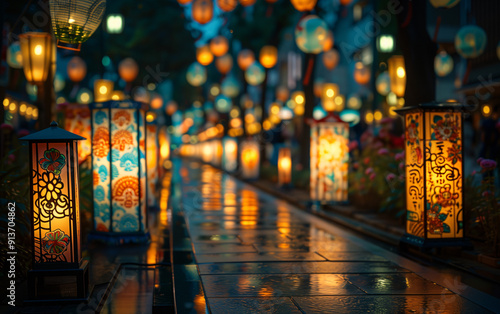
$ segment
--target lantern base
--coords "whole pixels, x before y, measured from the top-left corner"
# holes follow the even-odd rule
[[[109,232],[91,231],[88,236],[88,242],[99,242],[108,245],[136,244],[142,244],[150,242],[150,232],[123,232],[117,233],[113,232]]]
[[[90,296],[89,287],[89,275],[88,271],[89,265],[88,261],[84,260],[80,264],[79,268],[75,269],[36,269],[28,271],[28,299],[24,300],[24,303],[31,304],[44,304],[52,302],[59,302],[74,303],[87,302]]]
[[[426,239],[415,236],[409,234],[405,234],[400,241],[400,247],[403,249],[410,247],[415,247],[421,250],[425,250],[434,248],[453,247],[460,247],[470,249],[474,248],[470,240],[466,238],[452,238],[448,239],[444,238],[440,239]]]

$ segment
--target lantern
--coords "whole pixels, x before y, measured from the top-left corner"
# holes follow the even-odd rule
[[[56,122],[52,122],[49,128],[20,139],[29,142],[30,174],[31,218],[33,222],[31,231],[33,247],[32,252],[32,269],[28,274],[28,288],[31,301],[54,299],[58,300],[85,301],[89,295],[89,288],[88,261],[82,261],[80,240],[80,219],[78,173],[78,154],[77,141],[84,139],[80,136],[58,128]]]
[[[436,55],[434,62],[434,67],[435,71],[438,76],[443,77],[449,74],[453,69],[453,58],[444,51],[441,51],[440,53]]]
[[[91,153],[91,136],[90,115],[90,111],[88,106],[84,106],[75,104],[67,104],[64,108],[64,129],[68,131],[83,137],[83,140],[78,141],[78,160],[80,164],[85,161],[87,157],[89,157]]]
[[[329,51],[329,50],[333,49],[334,41],[333,32],[329,30],[328,30],[326,39],[325,40],[323,44],[323,52]]]
[[[312,11],[316,5],[317,1],[318,0],[293,0],[289,1],[291,2],[295,9],[301,12]]]
[[[260,52],[259,59],[259,60],[261,64],[264,68],[271,68],[275,66],[277,62],[278,58],[278,51],[276,47],[272,46],[263,46]]]
[[[233,59],[231,55],[227,54],[224,55],[215,59],[215,65],[217,69],[221,74],[225,75],[230,72],[233,66]]]
[[[112,81],[103,79],[99,79],[95,81],[94,86],[94,92],[95,102],[102,102],[110,100],[113,90],[114,84]]]
[[[94,231],[92,238],[112,243],[133,242],[147,242],[149,237],[147,230],[146,201],[147,190],[146,183],[146,154],[145,139],[146,135],[145,122],[145,104],[133,101],[108,101],[91,104],[92,154],[94,218]]]
[[[153,113],[148,112],[146,115],[146,139],[147,175],[147,202],[149,208],[153,208],[157,207],[157,203],[155,195],[156,193],[156,186],[159,177],[158,172],[158,146],[157,125],[155,121],[155,117]],[[148,121],[148,117],[150,121]]]
[[[192,0],[177,0],[178,3],[182,5],[186,5],[192,2]]]
[[[391,90],[391,85],[389,73],[387,71],[383,71],[385,72],[380,73],[377,78],[376,81],[376,86],[377,92],[383,96],[387,96]]]
[[[291,173],[292,167],[291,152],[290,148],[281,148],[279,149],[278,158],[278,186],[283,187],[291,184]]]
[[[464,231],[463,214],[463,176],[464,172],[463,157],[463,112],[467,107],[457,103],[429,103],[411,107],[405,107],[396,111],[404,117],[405,131],[406,198],[407,215],[406,234],[401,241],[424,247],[436,245],[450,245],[463,243]]]
[[[403,57],[404,56],[396,55],[389,58],[388,63],[388,69],[390,80],[390,87],[391,91],[395,93],[399,97],[404,97],[405,93],[406,83],[406,78],[405,61]]]
[[[240,4],[245,7],[247,6],[251,6],[251,5],[255,4],[256,0],[239,0]]]
[[[391,53],[394,49],[394,37],[391,35],[382,35],[378,37],[377,44],[377,49],[379,52],[386,53]]]
[[[23,67],[23,62],[21,49],[20,44],[19,42],[14,42],[8,47],[7,52],[6,61],[10,67],[19,69]]]
[[[165,169],[170,168],[166,166],[170,158],[170,139],[169,135],[167,131],[167,126],[162,126],[164,127],[161,127],[158,133],[159,153],[159,157],[160,157],[159,161],[159,165],[162,165]]]
[[[217,110],[218,111],[222,113],[227,113],[231,110],[232,104],[232,102],[230,98],[222,94],[218,96],[217,96],[215,100],[215,107]]]
[[[212,19],[213,15],[213,5],[212,0],[194,0],[193,4],[192,5],[192,16],[195,21],[201,24],[205,24],[207,23]]]
[[[460,1],[461,0],[430,0],[430,3],[436,8],[444,7],[449,8],[451,8],[457,5]]]
[[[358,84],[363,85],[367,85],[370,80],[371,73],[370,72],[369,68],[361,62],[357,62],[355,65],[354,74],[354,79]]]
[[[123,15],[119,14],[111,14],[107,16],[106,21],[106,31],[110,34],[118,34],[122,33],[124,24],[124,19]]]
[[[134,59],[130,58],[125,58],[119,63],[118,70],[120,76],[125,82],[129,83],[135,80],[139,72],[139,68],[138,65]]]
[[[225,171],[229,172],[233,172],[237,169],[238,159],[238,143],[236,139],[232,137],[224,137],[222,141],[223,143],[223,148],[222,165]]]
[[[291,99],[295,101],[296,105],[305,105],[305,95],[303,91],[296,91],[292,93],[291,98]]]
[[[172,115],[177,111],[178,107],[178,105],[176,101],[174,100],[172,100],[167,103],[165,111],[166,111],[167,115],[171,116]]]
[[[344,6],[348,6],[352,1],[353,0],[340,0],[340,4]]]
[[[251,85],[255,86],[261,84],[264,80],[266,76],[265,69],[257,62],[255,62],[245,70],[245,78],[247,82]]]
[[[233,11],[236,7],[238,3],[237,0],[217,0],[217,3],[221,10],[225,12],[229,12]]]
[[[310,187],[311,199],[315,201],[323,201],[346,202],[348,195],[348,171],[349,151],[348,146],[349,140],[349,124],[344,122],[335,114],[329,113],[325,118],[314,120],[311,125],[310,167]]]
[[[24,73],[27,81],[34,85],[37,84],[42,84],[47,78],[49,70],[52,65],[52,58],[54,53],[55,53],[51,35],[48,33],[40,33],[30,32],[19,35],[22,55]]]
[[[197,60],[200,64],[205,66],[210,64],[213,61],[214,57],[210,50],[209,46],[205,45],[198,48],[197,49],[196,54],[196,58]]]
[[[89,89],[85,88],[81,88],[78,92],[76,98],[78,103],[81,104],[88,104],[92,102],[93,100],[92,92]]]
[[[335,100],[338,95],[339,97],[339,88],[337,84],[330,83],[327,83],[323,84],[323,89],[321,97],[321,103],[326,112],[331,112],[335,110],[336,106]]]
[[[73,56],[68,63],[67,68],[67,73],[69,78],[72,82],[77,83],[81,82],[85,77],[87,72],[87,68],[86,64],[84,60],[77,56]]]
[[[258,179],[259,175],[260,156],[259,143],[258,141],[251,139],[253,140],[246,140],[241,143],[241,153],[240,160],[241,174],[244,179],[254,180]]]
[[[237,59],[238,66],[244,71],[251,65],[254,63],[255,59],[254,53],[250,50],[248,49],[244,49],[239,52]]]
[[[481,28],[477,26],[473,25],[462,26],[455,36],[455,47],[457,51],[462,57],[467,58],[475,58],[482,54],[486,47],[487,39],[487,35],[485,31]]]
[[[359,96],[355,95],[352,95],[348,98],[347,102],[347,106],[349,109],[358,110],[362,107],[362,101]]]
[[[234,98],[238,96],[240,92],[240,86],[239,82],[236,78],[232,76],[227,76],[224,80],[221,85],[221,90],[224,95],[230,98]]]
[[[297,45],[302,52],[309,53],[318,54],[323,51],[324,42],[327,40],[328,29],[326,23],[316,15],[308,15],[300,20],[295,29],[295,40]]]
[[[207,73],[205,68],[200,64],[197,61],[189,66],[187,70],[186,77],[187,81],[193,86],[199,86],[206,82],[207,77]]]
[[[163,104],[163,99],[160,94],[156,93],[153,93],[153,94],[150,105],[151,107],[151,109],[157,110],[162,108]]]
[[[338,65],[339,59],[339,54],[336,49],[332,49],[327,51],[326,50],[323,54],[323,58],[322,56],[323,63],[328,70],[332,70],[333,69]]]
[[[55,37],[58,39],[58,47],[79,51],[81,44],[87,40],[94,32],[101,23],[106,7],[106,0],[57,0],[50,0],[49,3],[52,25]],[[61,46],[60,43],[71,44],[69,45],[78,44],[76,48]]]
[[[228,52],[229,47],[228,40],[223,36],[217,36],[211,40],[210,43],[210,50],[213,55],[217,57],[220,57],[224,55]]]

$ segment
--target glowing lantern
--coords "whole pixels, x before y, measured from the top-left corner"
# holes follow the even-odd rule
[[[118,91],[116,90],[112,92],[111,96],[111,100],[123,100],[125,99],[125,95],[123,91]]]
[[[461,244],[464,236],[463,209],[463,176],[464,172],[463,157],[463,112],[467,107],[457,103],[429,103],[411,107],[406,107],[396,111],[404,117],[405,129],[406,198],[407,213],[406,234],[402,241],[415,245],[422,246]]]
[[[197,47],[196,56],[197,60],[200,64],[205,66],[210,64],[213,61],[214,57],[210,50],[209,46],[205,45],[198,48]]]
[[[34,85],[43,83],[47,78],[49,69],[52,65],[52,56],[55,52],[55,48],[53,44],[51,35],[48,33],[34,32],[19,34],[24,73],[27,81]]]
[[[255,58],[254,54],[251,50],[245,49],[244,49],[239,52],[237,59],[238,66],[244,71],[255,62]]]
[[[217,0],[217,3],[220,9],[225,12],[229,12],[233,11],[236,7],[238,3],[237,0]]]
[[[444,51],[442,51],[437,55],[436,56],[434,62],[434,68],[437,75],[442,77],[448,75],[453,69],[453,58]]]
[[[330,112],[334,111],[336,107],[335,99],[339,94],[339,88],[337,84],[330,83],[327,83],[323,84],[323,89],[321,99],[321,103],[326,112]]]
[[[84,60],[77,56],[73,56],[68,63],[67,68],[67,73],[70,80],[75,83],[81,82],[85,77],[87,72],[87,68],[86,64]]]
[[[30,301],[45,300],[60,300],[85,301],[89,295],[89,288],[88,261],[82,261],[80,238],[80,224],[78,160],[78,152],[77,141],[85,138],[59,128],[56,122],[52,122],[49,128],[20,139],[29,142],[31,211],[32,227],[31,231],[33,247],[32,252],[32,269],[28,274],[28,288]],[[68,284],[73,289],[68,289]]]
[[[353,0],[340,0],[340,4],[344,6],[348,6],[352,1]]]
[[[305,95],[303,91],[296,91],[292,93],[291,98],[296,104],[297,105],[305,105]]]
[[[281,106],[279,113],[279,117],[280,119],[285,121],[290,120],[293,118],[294,114],[293,110],[286,106],[282,107]]]
[[[223,56],[224,55],[228,52],[229,47],[228,40],[223,36],[217,36],[210,41],[210,50],[214,56],[219,57]]]
[[[318,54],[323,51],[324,42],[327,40],[328,29],[326,23],[316,15],[308,15],[300,20],[295,30],[295,40],[297,45],[302,52],[309,53]]]
[[[207,23],[212,19],[213,15],[213,4],[211,0],[194,0],[193,4],[192,5],[192,16],[195,21],[201,24],[205,24]]]
[[[112,91],[113,93],[114,84],[112,81],[103,79],[99,79],[95,81],[94,86],[94,92],[95,102],[102,102],[107,101],[111,99]]]
[[[354,110],[359,110],[362,106],[362,100],[356,95],[352,95],[348,98],[347,103],[347,107]]]
[[[355,65],[354,74],[354,79],[357,83],[361,85],[365,85],[369,83],[371,74],[369,68],[361,62],[357,62]]]
[[[64,129],[75,134],[82,136],[84,139],[77,142],[78,148],[78,159],[79,163],[85,162],[85,159],[91,155],[91,136],[90,113],[88,106],[84,106],[73,104],[67,104],[64,108]]]
[[[323,54],[323,58],[322,56],[323,63],[328,70],[332,70],[333,69],[338,65],[339,59],[339,54],[336,49],[332,49],[327,51],[326,50]]]
[[[323,94],[323,86],[325,83],[324,79],[320,78],[317,78],[314,82],[313,88],[313,92],[315,97],[321,98]]]
[[[148,241],[146,209],[146,153],[145,104],[133,101],[110,101],[106,102],[98,102],[91,104],[92,132],[92,165],[94,180],[93,190],[94,212],[94,228],[93,239],[101,239],[107,242],[115,243],[130,242],[144,242]]]
[[[383,71],[385,72],[380,73],[377,78],[376,81],[376,86],[377,92],[383,96],[387,96],[391,90],[391,83],[389,74],[387,71]]]
[[[217,96],[215,100],[215,107],[217,110],[218,111],[222,113],[227,113],[231,110],[232,104],[232,102],[230,98],[226,96],[221,94],[222,95]]]
[[[81,104],[88,104],[92,102],[93,100],[92,92],[88,89],[87,88],[83,88],[78,91],[76,98],[78,103]]]
[[[159,146],[160,157],[159,164],[167,168],[166,166],[165,166],[170,157],[170,138],[167,131],[167,128],[168,127],[164,126],[159,130],[158,134],[158,138]]]
[[[189,66],[186,74],[186,78],[189,83],[193,86],[199,86],[206,82],[207,77],[207,73],[205,68],[200,64],[196,62]]]
[[[231,55],[227,54],[224,55],[215,59],[215,65],[217,69],[221,74],[225,75],[230,72],[233,66],[233,59]]]
[[[239,0],[239,2],[242,6],[247,7],[245,6],[250,6],[254,4],[255,4],[256,0]]]
[[[247,82],[251,85],[255,86],[260,84],[264,81],[266,74],[264,68],[257,62],[255,62],[245,70],[245,78]]]
[[[222,164],[224,168],[224,170],[229,172],[233,172],[237,169],[238,153],[238,143],[236,139],[231,137],[224,137],[223,140],[223,151]]]
[[[473,25],[462,26],[455,36],[455,47],[457,51],[462,57],[467,58],[475,58],[482,54],[486,47],[487,39],[487,35],[485,31],[481,28],[477,26]]]
[[[444,7],[449,8],[453,7],[459,3],[461,1],[459,0],[430,0],[430,3],[436,8]]]
[[[186,5],[192,2],[192,0],[177,0],[178,3],[182,5]]]
[[[224,80],[221,85],[221,88],[222,94],[230,98],[234,98],[238,96],[240,92],[240,86],[239,82],[236,78],[232,76],[227,76]]]
[[[286,186],[291,184],[291,173],[292,167],[291,152],[290,148],[281,148],[279,149],[278,158],[278,185],[281,187]]]
[[[382,35],[378,37],[377,44],[377,50],[380,52],[387,53],[391,53],[394,49],[394,37],[391,35]]]
[[[394,93],[399,97],[404,97],[406,85],[406,78],[405,61],[403,56],[396,55],[389,58],[388,63],[388,70],[390,78],[390,90]]]
[[[177,111],[178,107],[178,105],[176,101],[172,100],[167,103],[165,111],[166,111],[167,115],[171,116]]]
[[[240,163],[241,171],[242,178],[247,179],[253,180],[258,179],[259,175],[260,153],[259,146],[259,142],[255,140],[246,140],[241,143],[241,154],[240,159],[241,157]]]
[[[290,1],[296,10],[301,12],[312,11],[316,5],[317,1],[318,0],[292,0]]]
[[[19,69],[23,67],[23,62],[21,49],[20,44],[19,42],[14,42],[8,47],[7,52],[6,61],[10,67]]]
[[[287,87],[283,86],[279,86],[276,91],[276,99],[280,101],[285,102],[288,100],[289,95],[289,91]]]
[[[147,199],[148,207],[151,208],[157,207],[157,203],[155,195],[156,193],[156,186],[159,177],[158,172],[158,146],[157,125],[155,121],[155,114],[148,112],[146,115],[146,143],[147,171]],[[148,121],[148,115],[149,117],[151,121]]]
[[[348,147],[349,139],[349,124],[344,122],[336,114],[330,113],[327,116],[319,120],[315,119],[311,125],[310,169],[310,185],[311,199],[315,201],[328,201],[343,202],[347,201],[348,193],[348,171],[349,151]]]
[[[124,24],[124,20],[123,15],[119,14],[111,14],[107,16],[106,21],[106,31],[110,34],[118,34],[122,33]]]
[[[266,68],[271,68],[275,66],[277,62],[278,58],[278,51],[276,47],[272,46],[265,46],[260,50],[259,60],[262,66]]]
[[[95,31],[101,23],[106,7],[106,0],[72,0],[68,1],[54,0],[50,0],[49,3],[52,25],[54,34],[58,41],[58,47],[79,51],[81,44],[87,40]],[[75,48],[59,45],[61,43],[72,45],[77,44],[79,45]]]
[[[151,101],[150,103],[151,109],[157,110],[162,108],[163,104],[163,98],[157,93],[153,93],[153,96],[151,97]]]
[[[139,68],[138,65],[134,59],[130,58],[126,58],[120,62],[118,67],[118,71],[120,76],[125,82],[129,83],[135,80],[139,72]]]

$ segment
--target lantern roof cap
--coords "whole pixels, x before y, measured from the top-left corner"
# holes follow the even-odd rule
[[[314,119],[308,119],[307,121],[310,125],[320,123],[331,123],[329,122],[336,123],[348,123],[344,121],[335,113],[333,112],[328,112],[328,114],[324,117],[318,120],[313,118]]]
[[[90,109],[100,109],[109,108],[114,109],[112,108],[131,109],[138,109],[147,110],[149,106],[145,103],[131,100],[109,100],[111,101],[98,102],[94,102],[89,105]]]
[[[76,134],[70,132],[58,127],[57,122],[53,121],[50,125],[50,127],[35,133],[28,135],[24,137],[20,138],[20,140],[27,141],[41,141],[48,142],[57,141],[64,140],[62,141],[79,140],[85,140],[85,138]]]
[[[473,106],[468,105],[455,101],[434,101],[426,103],[419,104],[415,106],[404,107],[399,109],[393,110],[396,112],[401,115],[402,115],[408,112],[421,111],[460,111],[464,112],[473,110]]]

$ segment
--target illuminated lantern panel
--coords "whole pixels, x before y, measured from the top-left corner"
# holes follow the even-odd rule
[[[259,142],[255,140],[246,140],[241,143],[240,147],[241,153],[240,160],[241,174],[244,179],[258,179],[259,175],[260,153]]]
[[[98,102],[102,102],[110,100],[113,92],[114,84],[111,80],[100,79],[95,81],[94,86],[94,93],[95,101]]]
[[[313,10],[317,2],[317,0],[292,0],[290,1],[294,7],[297,11],[304,12]]]
[[[148,188],[147,192],[148,204],[149,208],[157,206],[156,197],[155,198],[156,189],[156,185],[158,181],[158,148],[157,125],[153,123],[147,124],[146,129],[146,133],[147,137],[146,141],[147,145],[147,164]]]
[[[406,77],[405,62],[404,57],[399,55],[395,55],[388,59],[388,69],[390,80],[390,90],[394,93],[399,97],[404,97],[405,93],[406,83]]]
[[[32,84],[41,84],[47,79],[49,68],[52,64],[52,56],[55,51],[55,47],[53,44],[51,35],[48,33],[34,32],[19,34],[22,57],[24,73],[25,73],[26,80]]]
[[[217,4],[222,11],[226,12],[230,12],[235,9],[238,3],[237,0],[217,0]]]
[[[93,188],[94,202],[94,229],[102,235],[119,235],[123,233],[133,233],[135,237],[129,241],[147,241],[146,200],[146,155],[145,138],[146,134],[144,105],[138,102],[130,101],[110,101],[102,103],[95,103],[91,105],[92,125],[92,155],[94,184]]]
[[[316,15],[309,15],[300,20],[295,29],[295,39],[296,43],[300,50],[306,53],[318,54],[323,51],[324,42],[327,40],[328,28],[325,22]]]
[[[339,88],[337,84],[329,83],[324,83],[323,86],[321,98],[321,102],[324,110],[328,112],[334,111],[336,108],[336,103],[335,101],[339,95]]]
[[[106,31],[111,34],[118,34],[122,33],[124,24],[124,20],[123,15],[119,14],[111,14],[107,16],[106,21]]]
[[[169,135],[167,131],[167,126],[163,126],[159,131],[158,135],[159,149],[160,157],[159,161],[159,165],[161,165],[165,166],[165,162],[169,160],[170,156],[170,139]]]
[[[211,21],[213,16],[213,4],[212,0],[194,0],[193,4],[192,5],[192,16],[195,21],[201,24],[205,24]]]
[[[70,132],[81,136],[86,139],[78,141],[78,157],[79,163],[85,162],[85,159],[91,155],[91,135],[90,112],[88,106],[85,106],[73,104],[68,104],[65,107],[64,117],[65,115],[64,124],[64,128]]]
[[[222,165],[225,171],[232,172],[233,172],[237,169],[238,159],[238,143],[236,139],[234,138],[228,137],[224,137],[223,140],[223,154]]]
[[[291,152],[290,148],[282,148],[279,150],[278,157],[278,185],[281,186],[289,185],[291,182],[291,173],[292,167]]]
[[[336,115],[331,113],[320,120],[316,120],[311,126],[310,166],[310,195],[312,200],[317,201],[326,201],[343,202],[347,201],[348,195],[348,171],[349,151],[348,147],[349,141],[349,124],[344,122]]]

